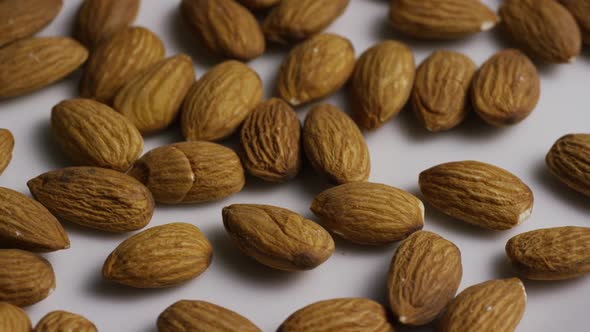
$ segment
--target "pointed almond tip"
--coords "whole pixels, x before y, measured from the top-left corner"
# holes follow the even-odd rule
[[[486,31],[490,30],[494,27],[496,26],[496,22],[492,21],[484,21],[481,25],[480,29],[482,30],[480,31]]]
[[[576,62],[577,57],[575,56],[572,57],[567,60],[568,63],[572,64]]]

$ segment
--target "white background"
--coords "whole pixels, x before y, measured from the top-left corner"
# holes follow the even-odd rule
[[[104,234],[65,224],[71,240],[71,249],[45,255],[53,264],[57,277],[57,289],[48,299],[26,309],[35,324],[47,312],[59,309],[80,313],[94,322],[101,331],[156,331],[155,322],[159,313],[179,299],[203,299],[231,308],[249,318],[265,331],[273,331],[293,311],[312,302],[335,297],[368,297],[386,304],[385,278],[389,263],[396,246],[369,248],[351,245],[336,238],[336,250],[332,258],[315,270],[301,273],[288,273],[271,270],[244,256],[229,241],[221,222],[221,207],[234,203],[265,203],[289,208],[313,219],[309,206],[314,196],[328,186],[310,170],[306,171],[288,184],[271,185],[249,177],[245,189],[237,195],[217,203],[175,207],[158,206],[149,227],[177,221],[189,222],[199,226],[214,245],[214,259],[210,268],[199,278],[178,287],[159,290],[136,290],[103,281],[100,273],[104,258],[130,234],[116,235]],[[461,288],[490,279],[514,275],[506,261],[504,246],[509,237],[536,228],[567,225],[590,226],[588,199],[567,189],[548,174],[544,162],[544,156],[554,141],[565,133],[588,132],[590,121],[589,93],[590,55],[587,48],[574,65],[539,66],[542,82],[541,100],[532,115],[521,124],[503,129],[492,128],[473,116],[458,128],[448,133],[430,134],[420,127],[411,112],[406,111],[376,132],[366,135],[372,158],[371,181],[400,187],[421,197],[417,186],[418,172],[439,163],[456,160],[475,159],[504,167],[522,178],[535,192],[535,205],[532,218],[509,232],[492,232],[476,228],[444,216],[427,205],[425,228],[438,233],[456,243],[462,251],[464,272]],[[0,179],[0,185],[28,193],[26,181],[45,171],[71,165],[56,145],[49,128],[50,109],[60,100],[77,96],[78,72],[66,80],[36,93],[0,103],[0,127],[9,128],[15,135],[16,143],[13,161]],[[587,332],[590,301],[590,278],[580,279],[558,282],[525,282],[528,294],[528,303],[525,315],[518,329],[525,332],[552,331]],[[183,52],[192,55],[199,78],[215,60],[199,48],[179,17],[177,1],[144,0],[136,24],[154,30],[165,43],[168,56]],[[384,0],[352,0],[348,10],[329,30],[351,38],[358,55],[372,44],[387,39],[405,39],[391,31],[387,23],[388,2]],[[435,49],[445,48],[465,52],[479,65],[495,52],[510,45],[498,32],[488,32],[463,41],[440,42],[407,41],[415,52],[417,63]],[[265,55],[250,63],[263,78],[267,97],[272,97],[278,68],[286,49],[270,48]],[[80,1],[65,0],[65,7],[57,18],[41,35],[69,35]],[[182,139],[177,126],[167,132],[146,139],[146,150]],[[346,93],[341,92],[327,100],[349,111]],[[302,120],[307,112],[305,107],[298,111]],[[488,4],[495,8],[501,2],[488,0]],[[416,330],[431,331],[430,327]]]

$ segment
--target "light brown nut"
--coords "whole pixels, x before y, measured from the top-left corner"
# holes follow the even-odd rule
[[[144,142],[140,133],[129,120],[109,107],[91,99],[71,99],[60,102],[51,110],[51,125],[53,134],[63,151],[78,165],[108,168],[124,172],[137,160],[143,150]]]
[[[520,234],[511,238],[506,245],[506,252],[516,270],[525,278],[536,280],[559,280],[570,279],[590,274],[590,228],[584,227],[574,227],[570,226],[540,229]]]
[[[441,164],[424,171],[419,175],[419,185],[426,201],[440,211],[452,217],[477,226],[493,230],[504,230],[509,229],[523,222],[531,215],[534,201],[533,194],[529,187],[517,177],[504,169],[488,164],[476,161],[460,161]]]
[[[412,37],[424,39],[457,39],[466,37],[470,35],[491,29],[498,23],[499,19],[494,12],[479,0],[391,0],[390,20],[395,29]]]
[[[235,204],[224,208],[222,214],[225,228],[233,242],[243,253],[268,266],[279,270],[292,271],[311,270],[323,263],[331,256],[334,250],[334,242],[330,234],[319,225],[287,209],[266,205],[244,204]]]
[[[556,63],[573,62],[580,53],[582,43],[580,30],[574,17],[558,1],[552,0],[505,0],[498,11],[505,29],[515,41],[521,45],[533,56],[545,62]]]
[[[511,332],[515,330],[525,311],[526,303],[526,295],[524,286],[520,280],[516,278],[511,279],[491,280],[467,288],[458,295],[450,304],[438,325],[438,332]]]
[[[0,128],[0,175],[2,175],[3,171],[7,168],[11,160],[15,142],[12,133],[7,129]]]
[[[268,40],[281,43],[287,43],[300,41],[308,38],[322,31],[338,18],[345,10],[351,0],[282,0],[278,4],[268,15],[265,19],[263,25],[264,34]]]
[[[546,156],[546,163],[550,172],[562,182],[572,189],[585,195],[590,197],[590,160],[587,159],[590,154],[590,134],[568,134],[557,140]]]
[[[125,232],[137,230],[146,226],[151,219],[154,208],[154,202],[151,194],[147,188],[130,176],[111,170],[93,167],[71,167],[45,173],[31,180],[27,184],[33,196],[60,220],[75,223],[83,226],[108,232]]]
[[[348,115],[336,107],[329,104],[320,104],[311,109],[305,120],[303,131],[303,145],[307,158],[317,172],[331,181],[338,184],[350,182],[365,181],[369,178],[370,170],[370,159],[368,147],[360,130]]]
[[[75,40],[64,37],[33,37],[14,42],[0,49],[0,96],[0,100],[23,95],[45,87],[64,78],[77,69],[85,62],[88,56],[88,51]]]
[[[581,30],[583,43],[590,45],[590,2],[586,0],[560,0],[560,1],[576,19]]]
[[[137,288],[159,288],[173,286],[195,278],[204,272],[210,265],[213,253],[211,244],[196,226],[185,223],[172,223],[151,228],[134,235],[123,242],[112,252],[106,260],[102,270],[104,278],[129,286]]]
[[[90,98],[107,104],[111,103],[115,95],[123,85],[147,68],[162,60],[165,52],[163,43],[153,32],[141,27],[132,27],[117,32],[102,43],[93,51],[90,57],[80,84],[80,95],[85,98]]]
[[[414,233],[401,243],[391,262],[387,281],[389,300],[392,310],[401,323],[414,326],[427,324],[434,320],[454,297],[461,282],[462,274],[461,254],[458,248],[451,242],[434,233],[426,231],[419,231]]]
[[[115,33],[128,27],[134,22],[140,7],[140,0],[85,0],[80,7],[77,16],[75,31],[76,38],[90,49],[94,49],[101,41],[107,39]]]
[[[54,273],[51,264],[43,258],[29,252],[15,249],[0,249],[0,266],[5,267],[11,267],[0,269],[0,302],[5,302],[22,307],[31,305],[39,302],[49,296],[56,286]]]
[[[238,156],[233,150],[218,144],[207,142],[183,142],[160,147],[152,150],[138,160],[129,172],[129,175],[134,177],[147,186],[158,203],[168,204],[191,203],[201,203],[219,200],[241,191],[245,184],[244,171]]]
[[[195,79],[195,74],[192,61],[188,56],[181,54],[161,61],[135,77],[124,85],[117,93],[112,107],[132,122],[142,134],[150,134],[163,130],[175,120],[184,99]]]
[[[297,106],[326,97],[337,91],[346,83],[354,68],[355,56],[353,46],[349,40],[338,35],[325,33],[317,35],[293,48],[281,65],[278,81],[278,92],[281,98],[293,106]]]
[[[440,50],[434,52],[418,67],[411,97],[411,101],[414,112],[419,120],[427,130],[434,132],[452,129],[463,121],[470,108],[470,90],[472,79],[476,70],[476,65],[470,58],[459,52]]]
[[[63,332],[67,331],[78,332],[96,332],[98,331],[95,325],[91,321],[80,315],[64,311],[52,311],[44,316],[37,324],[35,327],[34,332]]]
[[[299,173],[302,164],[301,133],[301,125],[296,113],[287,103],[280,99],[274,98],[261,104],[247,117],[242,126],[240,137],[241,156],[245,167],[252,175],[271,182],[284,182],[293,178]]]
[[[270,7],[274,6],[280,2],[282,0],[240,0],[241,3],[245,6],[253,10],[259,10],[266,9]]]
[[[63,0],[4,0],[0,2],[0,48],[16,40],[31,36],[42,29],[50,23],[51,23],[61,10],[63,4]]]
[[[30,319],[25,311],[19,307],[5,302],[0,302],[0,331],[23,332],[30,332],[32,328],[32,324]]]
[[[265,50],[265,39],[261,28],[255,17],[245,7],[233,0],[182,0],[181,11],[185,20],[205,47],[215,54],[241,60],[251,60],[263,54]]]
[[[540,79],[535,66],[524,54],[517,50],[509,49],[498,52],[484,63],[474,77],[471,91],[472,103],[475,110],[482,119],[495,126],[503,126],[515,124],[525,119],[534,109],[540,97]]]

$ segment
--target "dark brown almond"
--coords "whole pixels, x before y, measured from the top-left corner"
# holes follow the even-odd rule
[[[63,0],[2,0],[0,3],[0,48],[16,40],[31,36],[42,29],[50,23],[51,23],[61,10],[63,6]]]
[[[586,0],[559,0],[569,11],[573,15],[577,21],[581,29],[583,42],[588,45],[590,45],[590,2]]]
[[[590,134],[569,134],[562,137],[556,141],[546,156],[546,163],[551,173],[570,188],[590,197]]]
[[[5,302],[0,302],[0,331],[15,332],[31,332],[32,324],[30,319],[25,311],[19,307]]]
[[[45,259],[39,256],[26,251],[11,249],[0,249],[0,264],[3,268],[0,269],[0,302],[5,302],[22,307],[31,305],[41,301],[51,294],[56,287],[54,271],[50,263]]]
[[[11,132],[7,129],[0,128],[0,176],[8,166],[11,160],[15,142],[14,137]]]
[[[140,4],[140,0],[85,0],[82,4],[78,12],[75,32],[76,38],[92,50],[102,41],[107,39],[115,33],[126,28],[133,23],[139,10]]]
[[[34,332],[96,332],[98,331],[95,325],[91,321],[80,315],[64,311],[52,311],[44,316],[36,325]]]

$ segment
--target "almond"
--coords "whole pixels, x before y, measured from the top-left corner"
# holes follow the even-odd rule
[[[546,157],[546,163],[551,173],[570,188],[590,197],[590,161],[587,156],[590,155],[590,134],[570,134],[564,136],[557,140],[548,153]]]
[[[51,23],[61,10],[63,5],[63,0],[4,0],[0,2],[0,48],[16,40],[31,36],[42,29],[50,23]]]
[[[27,306],[37,303],[46,298],[56,288],[55,277],[51,264],[43,258],[34,254],[25,251],[13,249],[0,249],[0,266],[9,267],[0,269],[0,302],[6,302],[20,307]]]
[[[105,278],[128,286],[138,288],[159,288],[171,286],[196,278],[208,268],[212,259],[212,248],[210,243],[197,227],[186,223],[173,223],[151,228],[134,235],[123,242],[109,255],[104,264],[102,272]]]
[[[140,5],[140,0],[85,0],[80,7],[77,16],[75,31],[76,38],[91,49],[95,48],[101,41],[107,39],[115,33],[126,28],[133,23],[138,13]]]
[[[259,10],[268,8],[280,3],[281,0],[240,0],[241,3],[245,6],[253,10]]]
[[[533,206],[533,194],[529,187],[517,177],[504,169],[488,164],[476,161],[460,161],[441,164],[424,171],[420,174],[419,181],[420,188],[427,202],[445,214],[471,224],[491,230],[504,230],[509,229],[523,222],[531,215]]]
[[[30,319],[25,311],[19,307],[13,305],[5,302],[0,302],[0,330],[4,331],[19,332],[31,332],[32,326]]]
[[[418,230],[422,229],[424,221],[424,207],[421,201],[412,195],[400,189],[381,184],[357,182],[345,184],[331,188],[319,194],[314,200],[311,206],[311,211],[320,218],[323,224],[330,230],[348,240],[358,244],[373,245],[382,245],[401,240]]]
[[[154,201],[148,189],[132,177],[111,170],[93,167],[71,167],[45,173],[31,180],[27,184],[34,197],[39,201],[50,211],[61,220],[78,224],[83,226],[108,232],[125,232],[137,230],[146,226],[151,219],[154,208]]]
[[[581,30],[583,43],[590,45],[590,3],[586,0],[560,0],[560,1],[576,19]]]
[[[11,132],[7,129],[0,128],[0,176],[8,166],[12,158],[12,154],[14,147],[15,141],[14,143],[14,138]]]
[[[47,314],[39,321],[35,327],[35,332],[59,332],[64,331],[87,332],[96,332],[98,331],[95,325],[84,317],[77,314],[64,311],[54,311]]]
[[[298,106],[330,95],[338,90],[346,83],[354,68],[355,55],[353,46],[348,39],[334,34],[319,34],[293,48],[281,65],[278,81],[278,94],[293,106]]]
[[[219,200],[241,191],[245,183],[244,171],[239,158],[235,152],[224,146],[208,142],[183,142],[157,148],[149,152],[136,162],[128,173],[147,186],[158,203],[170,204],[189,203],[201,203]]]

